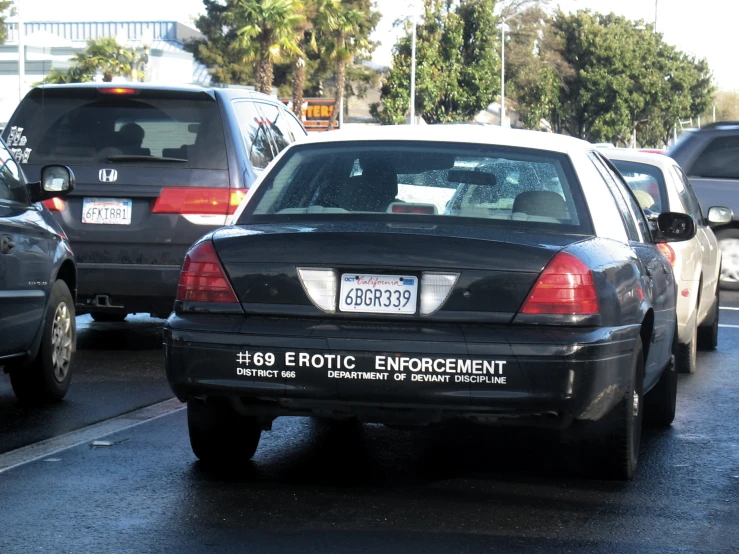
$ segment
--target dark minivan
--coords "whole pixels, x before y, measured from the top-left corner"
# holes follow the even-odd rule
[[[78,314],[90,313],[96,321],[121,321],[130,313],[142,312],[165,318],[172,309],[181,262],[189,246],[203,234],[225,224],[260,173],[283,148],[307,134],[299,120],[276,99],[244,88],[206,88],[195,86],[156,86],[148,84],[89,83],[37,86],[22,100],[2,134],[31,181],[38,180],[42,166],[59,163],[71,167],[77,178],[77,187],[65,200],[57,199],[45,202],[67,234],[78,261]]]

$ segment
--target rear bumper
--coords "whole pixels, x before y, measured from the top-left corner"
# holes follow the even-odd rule
[[[639,326],[591,329],[440,325],[427,326],[390,323],[348,322],[210,315],[171,315],[164,329],[165,360],[168,379],[175,394],[182,400],[194,397],[213,396],[230,397],[241,410],[260,415],[325,415],[383,422],[412,421],[425,423],[461,417],[491,423],[515,422],[536,425],[556,425],[576,419],[596,420],[610,411],[626,392]]]
[[[85,263],[78,265],[78,294],[77,305],[80,312],[100,311],[123,312],[129,313],[138,312],[156,313],[165,316],[171,312],[176,293],[180,267],[171,265],[98,264]]]

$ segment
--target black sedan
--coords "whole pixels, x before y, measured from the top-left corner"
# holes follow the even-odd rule
[[[4,143],[0,141],[0,364],[9,375],[14,392],[20,400],[33,403],[59,400],[66,394],[72,377],[71,363],[75,342],[75,298],[77,274],[75,260],[64,232],[40,201],[60,198],[75,188],[72,171],[63,166],[46,166],[41,171],[41,182],[25,184],[23,173]]]
[[[675,415],[676,381],[673,365],[676,289],[671,267],[657,243],[690,239],[696,231],[691,216],[664,212],[652,232],[632,194],[612,165],[587,143],[571,138],[523,131],[501,132],[484,128],[462,127],[393,128],[331,133],[314,141],[289,147],[251,190],[235,215],[234,224],[207,234],[188,251],[181,272],[175,309],[164,328],[167,375],[176,396],[187,403],[189,431],[194,454],[206,463],[239,463],[253,456],[262,432],[279,416],[314,416],[391,424],[428,425],[454,419],[492,424],[558,428],[566,439],[580,441],[603,477],[630,479],[636,469],[643,417],[659,426],[669,426]]]

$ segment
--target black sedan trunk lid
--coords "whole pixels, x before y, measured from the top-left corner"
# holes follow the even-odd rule
[[[379,223],[319,223],[294,225],[235,226],[217,231],[213,236],[215,247],[238,297],[247,313],[290,315],[326,315],[310,299],[298,274],[298,268],[333,269],[338,277],[346,274],[407,275],[421,277],[424,272],[448,272],[460,275],[453,288],[439,310],[429,317],[442,320],[509,322],[521,306],[540,273],[556,253],[568,245],[586,238],[582,235],[557,234],[484,227],[447,225],[407,226]],[[336,315],[343,317],[419,318],[419,313],[402,315],[345,313],[336,305]]]

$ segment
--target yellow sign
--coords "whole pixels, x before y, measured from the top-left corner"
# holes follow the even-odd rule
[[[335,100],[326,98],[306,98],[303,103],[301,120],[307,131],[323,131],[328,129],[328,125],[335,106]],[[280,99],[291,111],[293,106],[291,99]],[[338,121],[335,121],[333,128],[338,129]]]

